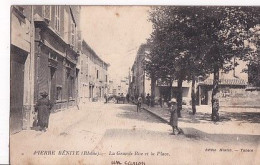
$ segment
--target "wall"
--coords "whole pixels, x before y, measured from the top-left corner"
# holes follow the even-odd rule
[[[244,89],[238,88],[228,89],[228,93],[224,92],[222,91],[224,90],[220,90],[220,106],[233,106],[231,105],[238,106],[260,106],[260,91],[247,91]]]
[[[29,128],[31,115],[30,112],[34,110],[33,102],[34,94],[33,82],[34,78],[34,53],[32,52],[33,48],[31,45],[33,34],[33,24],[31,24],[31,6],[12,6],[11,9],[11,62],[11,73],[10,77],[11,79],[10,102],[11,100],[10,109],[10,129],[11,133],[12,133],[25,129]]]
[[[83,87],[84,88],[89,88],[85,90],[89,92],[88,93],[87,96],[88,100],[102,100],[105,93],[107,94],[107,90],[108,82],[106,82],[106,78],[108,66],[105,62],[98,57],[98,56],[87,43],[83,40],[81,46],[82,44],[82,49],[83,57],[85,54],[85,57],[81,58],[82,64],[81,68],[85,69],[84,70],[81,75],[81,80],[85,81],[84,82],[84,83],[88,83],[87,86]],[[86,76],[86,80],[84,75],[88,75]],[[97,70],[98,72],[98,78],[97,75]]]

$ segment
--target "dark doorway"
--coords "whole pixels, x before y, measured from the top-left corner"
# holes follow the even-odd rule
[[[50,85],[49,90],[50,88],[49,94],[50,92],[49,96],[50,94],[50,99],[54,104],[56,100],[56,75],[55,73],[56,69],[52,67],[50,67]]]
[[[10,133],[14,133],[18,132],[22,130],[23,116],[23,104],[24,84],[24,70],[25,62],[27,57],[27,53],[24,51],[14,46],[11,46],[11,61],[10,65],[11,69],[10,82]]]

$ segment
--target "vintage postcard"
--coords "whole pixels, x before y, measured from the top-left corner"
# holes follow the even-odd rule
[[[10,7],[11,21],[10,66],[10,164],[15,165],[153,165],[196,164],[260,164],[260,55],[259,51],[260,27],[260,7],[243,6],[88,6],[66,5],[14,5]]]

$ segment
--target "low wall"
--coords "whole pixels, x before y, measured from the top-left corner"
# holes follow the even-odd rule
[[[247,91],[244,89],[230,89],[228,93],[221,93],[220,91],[220,106],[253,106],[260,106],[260,91]]]

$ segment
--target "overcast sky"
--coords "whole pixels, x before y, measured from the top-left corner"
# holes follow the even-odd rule
[[[128,74],[129,67],[131,67],[133,63],[138,49],[141,44],[146,42],[146,40],[150,35],[152,31],[152,26],[151,22],[148,22],[148,13],[149,7],[141,6],[143,7],[123,6],[124,7],[116,6],[82,6],[81,11],[81,26],[82,36],[84,39],[92,48],[105,62],[110,63],[109,73],[111,78],[118,78],[127,76]]]

